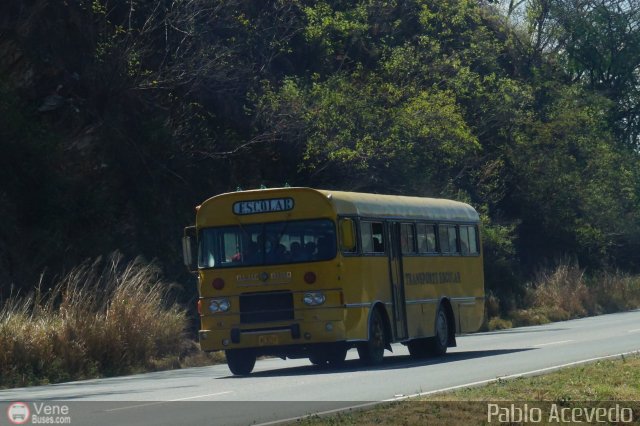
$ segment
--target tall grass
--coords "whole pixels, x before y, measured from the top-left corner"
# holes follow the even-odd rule
[[[0,306],[0,385],[9,387],[126,373],[152,368],[163,358],[181,356],[195,344],[186,338],[184,332],[188,322],[184,309],[166,300],[170,286],[162,280],[158,268],[137,259],[124,265],[119,255],[113,255],[107,259],[98,259],[75,268],[48,291],[38,288],[33,294],[23,297],[11,297]]]
[[[587,275],[585,271],[572,263],[565,262],[550,270],[545,270],[538,273],[534,281],[527,286],[527,294],[524,307],[508,314],[514,325],[527,325],[538,324],[606,313],[617,312],[640,308],[640,276],[633,276],[618,271],[610,272],[599,272],[591,276]]]

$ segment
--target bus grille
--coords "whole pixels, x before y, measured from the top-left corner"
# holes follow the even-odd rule
[[[293,306],[293,296],[291,292],[271,292],[247,293],[240,295],[239,306],[240,304],[240,322],[244,324],[288,320],[294,319]]]

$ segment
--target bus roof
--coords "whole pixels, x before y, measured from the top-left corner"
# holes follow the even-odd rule
[[[331,200],[338,214],[351,215],[357,215],[363,217],[381,217],[415,219],[442,221],[468,221],[475,222],[479,221],[479,216],[475,209],[468,204],[452,200],[421,197],[388,195],[324,190],[318,190]]]
[[[412,220],[425,220],[459,222],[479,222],[479,214],[467,204],[453,200],[419,197],[323,190],[301,187],[292,188],[276,188],[242,191],[217,195],[204,202],[199,212],[198,226],[209,226],[225,223],[237,223],[240,217],[233,213],[233,205],[248,200],[280,199],[278,200],[296,199],[295,209],[300,215],[308,217],[315,215],[350,215],[373,218],[390,218]],[[243,215],[243,222],[271,221],[279,217],[280,213],[264,213]]]

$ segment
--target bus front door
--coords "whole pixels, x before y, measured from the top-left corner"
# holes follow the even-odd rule
[[[400,224],[399,222],[390,222],[388,227],[389,255],[389,264],[390,282],[392,287],[393,305],[393,316],[392,327],[395,341],[401,340],[407,338],[407,325],[406,308],[403,277]]]

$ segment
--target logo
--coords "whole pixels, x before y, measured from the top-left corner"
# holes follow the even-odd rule
[[[28,422],[30,415],[30,410],[28,404],[21,402],[15,402],[8,406],[7,413],[7,417],[11,423],[20,425]]]

